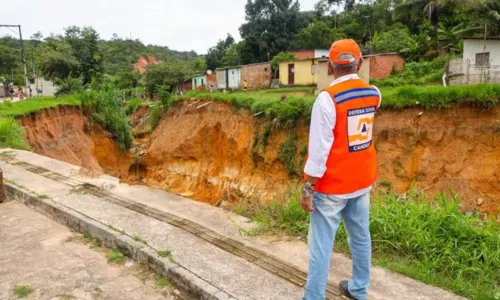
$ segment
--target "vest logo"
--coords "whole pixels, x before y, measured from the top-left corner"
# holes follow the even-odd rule
[[[373,126],[374,118],[377,107],[375,106],[353,109],[347,111],[347,122],[348,140],[349,152],[357,152],[362,151],[367,149],[371,146],[372,142],[373,130]]]

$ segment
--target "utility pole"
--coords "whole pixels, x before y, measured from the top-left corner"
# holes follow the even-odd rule
[[[21,45],[21,53],[24,70],[25,82],[25,88],[27,89],[27,93],[28,97],[31,97],[30,87],[30,83],[28,78],[26,61],[24,53],[24,45],[22,37],[21,26],[22,25],[0,25],[0,27],[5,27],[12,28],[10,27],[17,28],[18,28]]]

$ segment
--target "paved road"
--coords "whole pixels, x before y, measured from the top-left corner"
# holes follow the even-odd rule
[[[82,236],[72,232],[67,228],[48,218],[15,201],[0,204],[0,300],[19,299],[13,292],[13,287],[27,285],[35,290],[24,299],[31,299],[66,300],[70,299],[93,300],[115,299],[124,300],[128,299],[153,300],[165,299],[170,300],[178,299],[176,292],[172,287],[158,287],[158,276],[141,266],[129,261],[121,265],[109,265],[105,255],[105,249],[93,248],[82,242]]]

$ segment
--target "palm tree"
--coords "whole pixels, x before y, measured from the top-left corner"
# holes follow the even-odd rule
[[[445,51],[453,53],[459,49],[455,47],[458,45],[464,33],[473,30],[481,28],[481,27],[464,28],[464,24],[462,23],[452,27],[447,27],[441,22],[439,22],[439,27],[438,31],[440,40],[445,41],[447,44],[442,47],[447,50]]]
[[[422,13],[427,17],[434,27],[435,47],[436,52],[439,52],[439,29],[438,31],[439,17],[440,9],[446,6],[464,4],[464,1],[458,0],[404,0],[401,4],[396,7],[395,11],[395,15],[401,15],[405,14],[410,13],[412,21],[415,21]]]

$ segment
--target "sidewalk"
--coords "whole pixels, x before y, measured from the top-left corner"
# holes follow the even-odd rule
[[[238,299],[301,299],[307,267],[307,245],[301,241],[274,241],[268,238],[247,236],[240,234],[256,226],[250,220],[218,208],[170,194],[163,191],[142,186],[130,186],[119,183],[118,179],[106,175],[95,178],[87,178],[80,175],[78,167],[25,151],[12,151],[13,156],[1,155],[0,167],[4,170],[4,177],[14,183],[9,185],[19,190],[28,190],[50,198],[42,201],[61,205],[110,227],[122,230],[128,235],[144,241],[154,249],[172,251],[172,256],[178,264],[214,288],[219,294]],[[448,292],[374,266],[369,299],[464,299]],[[335,253],[330,274],[329,299],[342,299],[336,286],[338,281],[350,277],[351,261],[343,255]],[[93,185],[84,187],[84,182]]]
[[[124,300],[179,300],[172,287],[158,287],[153,273],[144,267],[129,261],[122,264],[109,264],[102,250],[94,249],[82,243],[82,236],[71,231],[64,226],[15,201],[0,204],[0,235],[2,241],[9,241],[0,243],[0,299],[9,300],[19,299],[13,291],[15,286],[28,286],[33,290],[25,299],[70,299],[93,300],[103,299]]]

